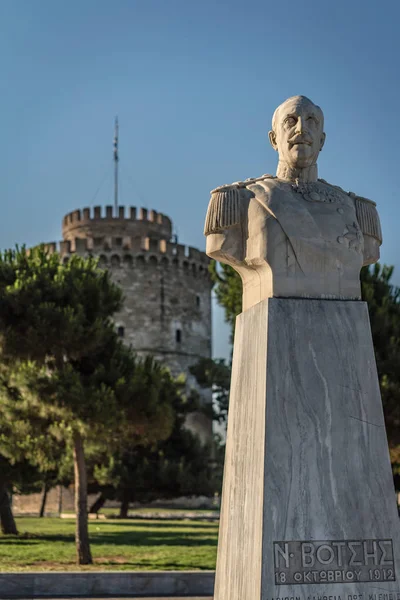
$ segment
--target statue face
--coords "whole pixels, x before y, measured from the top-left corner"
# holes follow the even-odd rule
[[[317,162],[318,155],[325,141],[325,134],[323,130],[323,114],[320,108],[304,97],[298,96],[288,100],[278,107],[273,119],[273,131],[269,132],[270,143],[279,154],[279,160],[294,168],[303,168],[311,166]]]

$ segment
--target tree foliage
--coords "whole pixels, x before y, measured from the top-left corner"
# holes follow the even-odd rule
[[[187,417],[192,413],[199,411],[198,395],[192,390],[189,394],[180,393],[171,398],[175,419],[172,431],[168,438],[152,444],[142,444],[128,443],[119,451],[108,454],[93,464],[90,488],[91,493],[101,493],[91,508],[91,512],[97,512],[107,500],[117,500],[121,503],[120,516],[127,517],[129,504],[150,502],[156,499],[174,499],[184,496],[199,495],[212,496],[220,489],[220,482],[216,474],[214,455],[214,444],[203,444],[197,435],[193,434],[186,426]],[[185,381],[179,382],[182,393],[186,388]]]
[[[386,429],[393,463],[400,463],[400,322],[400,289],[390,283],[393,273],[393,267],[376,265],[368,269],[363,269],[361,274],[362,296],[368,305],[376,360],[385,418]]]
[[[75,503],[77,518],[76,540],[78,563],[85,564],[92,562],[89,543],[87,521],[87,490],[86,447],[119,449],[128,438],[131,445],[137,443],[153,443],[157,440],[167,438],[173,427],[174,416],[170,398],[178,393],[169,374],[151,359],[137,360],[131,349],[123,345],[115,331],[111,316],[122,306],[122,291],[111,282],[108,272],[99,270],[94,259],[74,256],[64,265],[57,254],[47,254],[42,246],[30,251],[23,250],[7,251],[0,255],[0,337],[2,366],[7,370],[7,385],[3,387],[6,397],[14,402],[13,411],[25,409],[30,413],[30,426],[37,420],[39,436],[31,436],[36,444],[35,451],[30,450],[33,463],[40,447],[36,442],[49,436],[60,441],[72,450],[75,476]]]
[[[229,393],[231,374],[231,369],[226,363],[224,359],[219,359],[203,358],[190,368],[190,373],[194,376],[199,386],[206,389],[211,389],[213,394],[213,405],[212,418],[219,423],[226,423],[229,400]]]
[[[231,342],[233,342],[235,323],[236,316],[242,311],[242,283],[239,275],[233,268],[226,264],[211,261],[209,269],[212,279],[215,284],[213,290],[216,296],[218,303],[223,307],[226,321],[230,326],[231,330]]]

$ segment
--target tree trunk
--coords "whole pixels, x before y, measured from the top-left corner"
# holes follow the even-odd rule
[[[58,512],[59,516],[61,516],[62,510],[62,485],[59,485],[58,494]]]
[[[39,517],[42,518],[44,517],[46,504],[48,492],[48,485],[46,482],[43,487],[42,494],[41,504],[39,513]]]
[[[126,494],[125,496],[125,493],[121,502],[120,509],[119,518],[127,518],[128,516],[129,504],[129,500]]]
[[[87,498],[87,476],[83,440],[81,434],[75,431],[73,440],[74,444],[74,470],[75,492],[76,533],[77,564],[93,564],[90,548],[88,529]]]
[[[106,497],[104,496],[102,492],[101,492],[97,498],[91,506],[89,510],[89,513],[93,513],[97,514],[99,511],[104,505],[106,501]]]
[[[5,483],[0,483],[0,518],[1,530],[3,534],[11,534],[18,535],[18,532],[14,518],[6,485]]]

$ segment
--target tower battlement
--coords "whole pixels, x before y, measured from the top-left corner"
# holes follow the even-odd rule
[[[105,210],[100,205],[91,208],[87,207],[73,211],[64,216],[62,223],[62,232],[64,239],[71,240],[75,237],[83,238],[107,236],[117,232],[124,233],[133,237],[142,236],[147,234],[152,237],[169,240],[172,235],[172,223],[169,217],[152,209],[119,206],[117,211],[111,206],[106,206]]]
[[[104,267],[135,266],[144,265],[148,263],[155,266],[159,264],[164,267],[171,266],[179,267],[197,274],[201,273],[208,277],[208,265],[210,260],[205,253],[193,247],[171,242],[161,239],[153,239],[148,237],[136,238],[127,236],[115,238],[111,237],[99,240],[91,238],[82,238],[76,237],[70,240],[48,243],[44,245],[46,251],[50,253],[58,252],[64,260],[71,255],[76,254],[83,256],[93,255],[99,257],[100,265]]]

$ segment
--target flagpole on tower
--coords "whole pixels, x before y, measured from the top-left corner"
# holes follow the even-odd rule
[[[118,122],[118,117],[115,117],[115,127],[113,147],[114,147],[114,196],[115,216],[118,216],[118,164],[119,160],[118,151],[118,135],[119,131]]]

